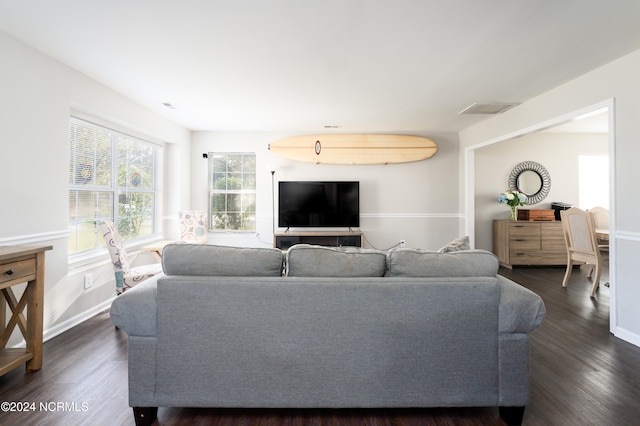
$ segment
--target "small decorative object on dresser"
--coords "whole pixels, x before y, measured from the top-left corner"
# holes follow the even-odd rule
[[[560,212],[564,210],[568,210],[570,208],[575,207],[571,204],[562,202],[551,202],[551,207],[554,211],[555,219],[560,222],[561,218]]]
[[[554,209],[519,209],[517,220],[536,221],[555,221]]]
[[[510,207],[510,220],[515,222],[518,218],[517,213],[519,206],[525,205],[527,201],[527,196],[517,190],[507,190],[500,194],[498,198],[498,202],[506,204]]]

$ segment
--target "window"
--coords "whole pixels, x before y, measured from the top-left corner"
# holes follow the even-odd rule
[[[579,206],[583,209],[590,209],[597,206],[609,208],[609,157],[606,155],[579,155]]]
[[[70,121],[69,202],[69,254],[77,254],[104,247],[104,241],[97,228],[96,220],[107,218],[114,221],[123,240],[133,240],[152,235],[154,231],[155,205],[155,175],[157,146],[137,138],[72,117]]]
[[[208,153],[209,163],[210,222],[210,229],[214,231],[256,231],[256,160],[255,153]]]

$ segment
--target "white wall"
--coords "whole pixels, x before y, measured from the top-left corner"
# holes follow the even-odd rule
[[[180,236],[178,224],[178,217],[177,213],[179,210],[188,209],[191,204],[191,193],[190,189],[191,183],[192,165],[195,161],[192,154],[191,143],[166,144],[163,153],[164,160],[163,162],[164,166],[162,184],[160,190],[163,194],[162,215],[162,227],[163,237],[168,240],[179,240]]]
[[[266,165],[275,165],[275,189],[279,180],[360,180],[361,224],[360,228],[368,242],[365,246],[386,249],[398,243],[400,239],[406,240],[407,246],[436,249],[459,236],[460,217],[458,207],[458,195],[457,134],[426,135],[440,146],[435,156],[425,161],[390,165],[321,165],[291,161],[272,154],[268,149],[269,142],[293,135],[268,133],[240,133],[194,132],[192,146],[192,169],[191,200],[194,208],[207,210],[207,162],[202,159],[202,153],[216,151],[255,152],[257,157],[257,236],[253,234],[242,237],[217,232],[210,238],[210,242],[222,244],[272,245],[272,222],[271,177]]]
[[[404,238],[410,247],[437,248],[458,236],[461,225],[458,204],[457,134],[430,135],[439,145],[438,154],[426,161],[399,165],[377,166],[326,166],[292,162],[272,155],[267,148],[270,141],[291,135],[262,133],[191,133],[63,64],[0,32],[0,52],[4,64],[0,71],[0,91],[3,95],[0,114],[3,118],[0,130],[0,157],[4,160],[0,175],[0,245],[27,244],[53,245],[53,250],[46,253],[45,292],[45,338],[50,338],[106,307],[114,293],[112,268],[106,255],[71,265],[68,260],[68,121],[71,111],[113,124],[164,146],[160,159],[162,171],[158,184],[163,194],[158,202],[161,209],[159,224],[165,238],[177,238],[176,211],[185,208],[207,209],[207,164],[201,153],[211,151],[255,151],[258,156],[258,169],[265,171],[258,179],[258,232],[240,237],[214,233],[211,242],[259,246],[272,244],[271,174],[265,169],[268,163],[276,166],[276,180],[317,179],[361,180],[361,228],[370,244],[386,249]],[[130,250],[136,264],[152,261],[149,255]],[[84,291],[82,281],[85,273],[94,273],[94,286]],[[20,339],[15,333],[8,345],[18,343]]]
[[[614,227],[612,237],[612,332],[640,346],[640,315],[637,311],[640,295],[635,265],[640,254],[640,223],[637,219],[640,198],[626,195],[637,193],[635,182],[628,178],[635,171],[640,153],[637,124],[640,111],[640,51],[631,54],[460,133],[460,146],[456,134],[428,135],[440,145],[439,153],[427,161],[399,165],[377,166],[326,166],[291,162],[274,156],[267,151],[268,142],[290,135],[198,132],[191,137],[190,132],[81,74],[0,32],[0,92],[4,95],[0,108],[0,158],[4,161],[0,171],[0,244],[48,244],[55,248],[47,254],[45,297],[45,330],[49,335],[105,304],[113,293],[112,275],[106,256],[98,265],[69,265],[67,259],[67,229],[68,117],[72,110],[113,122],[165,144],[162,186],[162,223],[167,229],[167,238],[176,234],[171,225],[178,209],[186,207],[206,209],[207,197],[206,161],[201,158],[202,152],[252,150],[258,154],[258,168],[266,171],[258,180],[258,239],[255,234],[238,241],[251,245],[269,244],[271,240],[271,176],[266,170],[267,163],[276,164],[276,179],[349,179],[361,181],[362,229],[372,246],[386,248],[405,238],[410,247],[436,248],[461,234],[461,230],[474,228],[473,212],[467,211],[465,187],[468,179],[460,179],[466,163],[466,149],[506,136],[556,117],[572,113],[615,98],[614,203],[612,207]],[[82,289],[81,276],[88,271],[96,273],[96,284],[88,292]],[[212,237],[213,242],[235,240],[217,234]],[[459,213],[463,208],[467,217],[464,229]]]
[[[190,138],[188,131],[147,110],[130,100],[43,54],[0,31],[0,55],[2,62],[0,69],[0,91],[2,98],[0,105],[0,160],[0,245],[29,244],[53,245],[53,250],[46,253],[44,324],[46,337],[64,330],[106,304],[115,293],[112,268],[105,255],[92,264],[69,265],[67,247],[68,225],[68,163],[69,147],[68,124],[71,110],[116,124],[162,144],[167,142],[188,145]],[[94,287],[83,290],[82,279],[85,272],[94,272]],[[15,332],[8,345],[16,343],[17,336]]]
[[[578,205],[579,199],[578,158],[580,154],[608,155],[608,134],[534,133],[528,135],[498,143],[476,150],[475,155],[475,228],[476,248],[492,250],[492,220],[497,219],[506,219],[510,216],[508,207],[497,202],[498,194],[508,189],[508,178],[513,167],[524,161],[535,161],[544,166],[550,174],[551,185],[549,193],[545,200],[537,204],[522,208],[549,209],[552,202],[564,202]]]
[[[609,129],[614,140],[612,158],[613,193],[611,206],[612,221],[610,278],[611,282],[611,330],[615,335],[640,346],[640,311],[636,308],[640,303],[640,287],[637,276],[637,262],[640,257],[640,223],[637,212],[640,208],[640,197],[627,195],[638,193],[636,181],[628,177],[635,175],[640,149],[638,142],[638,118],[640,114],[640,81],[637,77],[640,72],[640,51],[636,51],[524,103],[513,109],[460,132],[461,162],[465,162],[469,157],[470,149],[517,134],[524,129],[535,128],[542,123],[551,122],[558,117],[569,116],[606,104],[614,105],[615,121]],[[469,210],[474,205],[470,194],[466,194],[465,201],[466,223],[467,229],[473,229],[473,212]],[[469,178],[465,177],[465,184],[469,185]]]

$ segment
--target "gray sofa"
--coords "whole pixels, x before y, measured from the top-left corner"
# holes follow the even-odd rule
[[[157,416],[157,407],[335,408],[374,407],[464,407],[499,406],[501,417],[509,423],[520,423],[529,397],[529,333],[541,323],[545,314],[544,304],[538,295],[497,274],[498,262],[493,254],[479,249],[442,253],[400,248],[386,252],[363,249],[346,249],[301,245],[292,247],[284,254],[278,249],[175,244],[163,249],[164,276],[141,284],[116,298],[111,307],[112,322],[128,334],[129,404],[133,407],[137,424],[151,424]]]

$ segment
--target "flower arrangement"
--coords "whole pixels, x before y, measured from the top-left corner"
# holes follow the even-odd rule
[[[510,206],[518,206],[525,205],[527,197],[522,193],[516,190],[507,190],[499,195],[498,200],[500,203],[504,203]]]
[[[507,190],[500,194],[498,198],[498,202],[506,204],[510,207],[511,211],[510,219],[514,221],[517,220],[517,210],[518,206],[526,205],[527,196],[522,193],[516,190]]]

